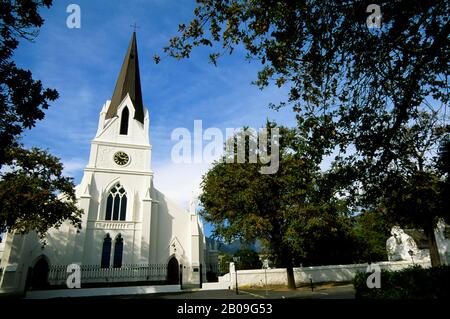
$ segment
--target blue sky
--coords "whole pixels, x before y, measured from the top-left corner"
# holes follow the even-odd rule
[[[285,90],[272,87],[262,91],[250,83],[255,77],[260,65],[244,60],[245,52],[238,49],[233,55],[224,57],[216,67],[208,62],[209,51],[205,49],[194,50],[191,59],[180,61],[170,58],[163,58],[159,65],[152,61],[153,54],[161,54],[171,36],[176,35],[179,23],[188,22],[192,19],[195,0],[128,0],[65,1],[57,0],[52,7],[41,12],[45,22],[34,42],[22,41],[14,57],[17,64],[32,71],[35,78],[42,80],[44,86],[57,89],[61,97],[46,112],[46,118],[25,134],[23,141],[26,146],[35,146],[48,149],[64,162],[66,174],[74,177],[76,183],[80,182],[89,154],[90,141],[96,133],[99,112],[106,100],[110,99],[132,32],[130,25],[136,22],[139,26],[137,37],[144,104],[149,108],[151,142],[153,147],[152,166],[155,176],[155,186],[186,208],[191,195],[199,192],[199,183],[210,164],[176,164],[171,161],[171,149],[176,142],[171,140],[171,133],[175,128],[183,127],[193,131],[194,120],[203,120],[203,128],[218,127],[224,132],[227,127],[237,128],[246,125],[256,128],[262,127],[267,118],[286,125],[295,125],[295,115],[289,108],[278,112],[267,108],[270,102],[276,103],[286,97]],[[66,25],[67,16],[66,7],[72,3],[78,4],[81,9],[81,29],[69,29]]]

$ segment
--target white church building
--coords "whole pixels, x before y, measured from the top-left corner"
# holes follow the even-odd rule
[[[108,282],[152,281],[178,283],[181,277],[184,282],[198,282],[201,274],[203,281],[209,264],[218,262],[204,259],[215,258],[214,252],[208,252],[202,225],[193,203],[189,211],[182,209],[154,187],[151,160],[152,149],[149,136],[149,112],[143,104],[141,88],[136,37],[133,33],[111,100],[106,102],[100,112],[97,133],[91,142],[90,157],[80,184],[76,188],[77,205],[84,211],[82,218],[82,229],[79,231],[67,221],[58,228],[47,232],[44,246],[34,232],[24,235],[8,233],[3,239],[0,267],[0,292],[20,292],[29,287],[37,289],[53,285],[65,286],[68,264],[81,264],[81,285]]]

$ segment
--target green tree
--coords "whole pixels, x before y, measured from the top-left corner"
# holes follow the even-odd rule
[[[200,0],[194,11],[195,17],[190,23],[179,25],[179,35],[172,38],[165,50],[167,55],[180,59],[189,57],[193,48],[199,46],[213,47],[210,59],[215,64],[221,55],[231,53],[238,47],[245,47],[249,60],[258,60],[262,66],[255,83],[262,88],[272,84],[289,87],[289,99],[273,107],[291,106],[296,113],[300,132],[312,152],[309,156],[318,163],[335,149],[339,150],[337,171],[351,173],[353,183],[347,183],[348,194],[357,194],[357,188],[367,194],[376,186],[381,189],[390,177],[392,166],[408,164],[399,160],[410,148],[409,129],[416,126],[421,132],[423,113],[441,116],[442,121],[433,123],[433,129],[443,125],[448,100],[450,41],[450,3],[445,0],[430,1],[384,0],[378,2],[382,16],[380,28],[369,29],[366,22],[369,15],[366,11],[371,1],[351,1],[337,2],[332,0],[274,1],[257,0],[250,1]],[[437,248],[431,245],[432,265],[438,265]],[[422,225],[428,234],[434,235],[429,229],[435,221],[435,216]],[[436,148],[440,139],[434,139],[428,149]],[[422,213],[428,215],[429,207]],[[156,63],[161,59],[155,56]]]
[[[430,155],[447,133],[448,129],[443,125],[434,124],[439,120],[438,115],[420,112],[417,117],[417,122],[411,125],[404,125],[403,136],[405,143],[392,161],[391,165],[376,174],[360,174],[359,178],[364,182],[363,192],[358,199],[360,204],[379,212],[391,225],[396,223],[402,225],[423,229],[427,238],[432,264],[436,265],[441,264],[434,231],[435,226],[440,217],[450,222],[450,213],[446,207],[444,201],[445,185],[443,172],[439,170],[436,161]],[[350,166],[355,163],[346,163]]]
[[[43,88],[41,81],[33,79],[31,72],[17,67],[12,59],[14,51],[18,46],[19,39],[32,40],[37,36],[38,32],[44,21],[38,11],[44,7],[49,8],[52,4],[52,0],[5,0],[0,2],[0,123],[0,168],[3,168],[0,174],[0,231],[9,230],[17,230],[24,233],[35,229],[42,237],[48,228],[59,226],[63,220],[69,219],[75,226],[80,227],[80,217],[81,211],[75,207],[74,185],[71,178],[62,177],[62,166],[57,158],[37,149],[25,150],[20,144],[20,138],[25,129],[30,129],[35,126],[36,121],[43,119],[50,102],[58,98],[57,90]]]
[[[357,242],[354,263],[384,261],[388,259],[386,248],[386,242],[390,235],[390,225],[383,213],[378,211],[365,211],[354,217],[353,236]]]
[[[75,193],[71,178],[61,176],[63,167],[59,160],[46,152],[38,149],[26,150],[18,148],[8,150],[14,154],[9,154],[14,160],[8,163],[9,171],[2,174],[0,181],[0,230],[8,229],[24,233],[34,230],[42,237],[50,227],[58,227],[64,220],[68,220],[79,228],[81,227],[80,218],[82,211],[75,206]]]
[[[259,238],[274,259],[274,265],[287,268],[288,286],[295,290],[293,267],[294,263],[324,263],[337,261],[344,257],[343,247],[350,247],[345,237],[349,232],[343,225],[348,212],[344,209],[345,204],[333,197],[329,187],[322,187],[318,181],[322,181],[319,166],[301,152],[302,146],[297,136],[297,130],[281,127],[280,132],[280,158],[278,171],[273,174],[260,174],[261,163],[249,163],[250,154],[256,151],[249,145],[255,145],[257,136],[241,131],[233,139],[235,143],[246,143],[246,161],[238,164],[236,148],[225,155],[223,161],[216,162],[203,178],[202,184],[203,192],[200,198],[203,207],[201,214],[206,221],[214,224],[214,235],[229,242],[239,238],[244,242],[253,242]],[[273,128],[273,124],[268,124],[268,128]],[[226,161],[231,158],[232,164]],[[248,143],[254,138],[254,143]]]
[[[262,266],[258,253],[253,250],[249,249],[239,249],[234,255],[234,257],[239,257],[238,268],[238,269],[242,270],[249,269],[260,269]]]
[[[33,79],[31,71],[18,68],[12,60],[13,52],[18,46],[20,38],[32,40],[37,36],[38,30],[42,25],[44,21],[39,14],[39,7],[51,7],[52,0],[34,1],[0,1],[0,32],[1,36],[0,47],[0,112],[1,116],[0,121],[0,169],[6,160],[6,155],[8,147],[18,147],[18,138],[24,130],[34,127],[36,121],[44,118],[44,110],[49,107],[49,101],[54,101],[58,96],[57,90],[43,89],[41,81]]]
[[[396,221],[402,224],[423,227],[430,249],[430,256],[434,261],[439,260],[439,253],[437,249],[436,240],[434,233],[434,228],[439,218],[444,218],[447,223],[450,221],[448,207],[444,206],[442,194],[444,193],[445,184],[438,175],[433,172],[427,171],[418,171],[408,175],[391,175],[386,181],[385,191],[381,203],[381,207],[390,213],[386,216],[391,220]]]
[[[229,263],[233,261],[232,256],[229,254],[224,254],[218,259],[220,259],[219,266],[220,275],[223,275],[229,272]]]

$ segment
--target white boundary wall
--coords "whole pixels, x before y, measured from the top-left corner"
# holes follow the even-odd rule
[[[0,261],[1,261],[3,254],[5,246],[5,244],[6,243],[2,242],[0,244]]]
[[[294,273],[296,285],[310,283],[312,277],[313,283],[328,282],[338,282],[351,281],[358,272],[366,272],[368,264],[363,264],[335,265],[294,268]],[[257,286],[261,287],[265,286],[267,275],[267,285],[287,285],[287,274],[285,268],[270,269],[237,270],[237,280],[239,286]],[[395,271],[403,269],[413,265],[413,263],[408,261],[397,261],[395,262],[386,262],[372,263],[379,265],[381,269],[391,270]],[[236,276],[233,263],[230,263],[230,272],[219,278],[219,282],[228,282],[230,288],[235,288]],[[415,265],[419,265],[424,268],[430,267],[430,261],[414,262]]]

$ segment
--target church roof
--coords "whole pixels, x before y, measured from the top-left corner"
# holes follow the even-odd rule
[[[142,97],[140,78],[137,46],[136,41],[136,34],[134,31],[128,49],[118,77],[110,105],[106,114],[106,119],[112,118],[116,116],[118,107],[128,93],[129,94],[134,105],[135,111],[134,119],[142,123],[144,122],[144,111]]]

